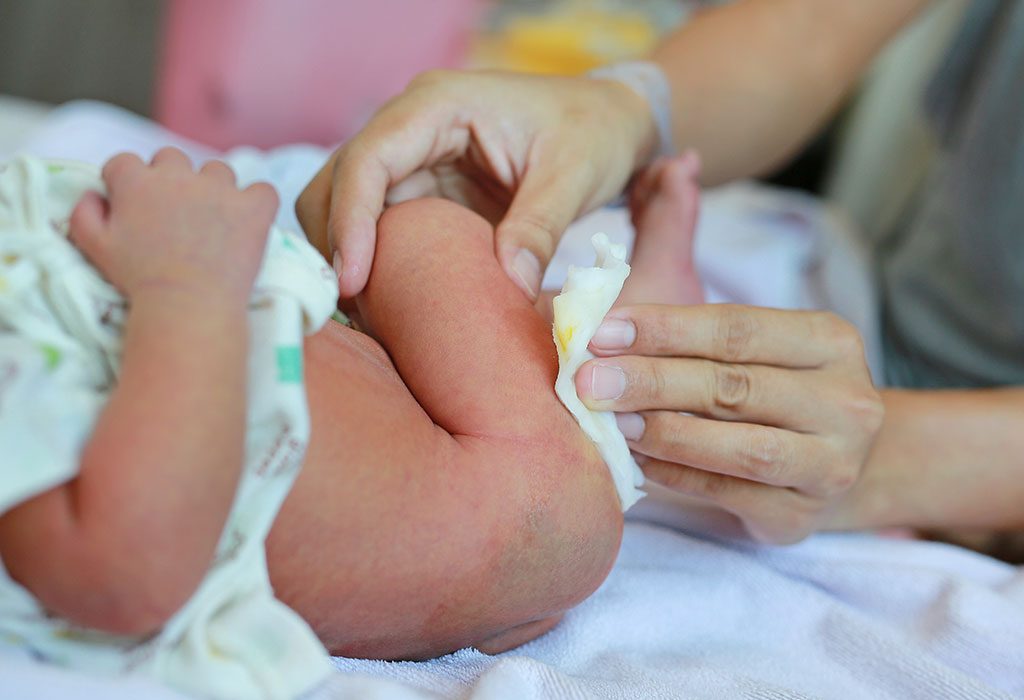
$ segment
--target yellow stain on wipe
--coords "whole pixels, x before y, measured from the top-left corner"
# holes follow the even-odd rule
[[[557,329],[557,335],[563,351],[567,351],[570,343],[575,333],[575,327],[571,325],[566,327]]]

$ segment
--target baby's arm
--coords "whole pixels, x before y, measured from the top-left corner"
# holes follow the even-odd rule
[[[162,151],[149,169],[134,157],[120,156],[104,169],[110,202],[89,194],[77,207],[70,222],[73,240],[129,299],[120,378],[83,451],[78,478],[29,500],[0,517],[0,554],[7,570],[49,610],[78,624],[115,633],[142,634],[158,629],[190,596],[207,570],[235,492],[243,455],[247,342],[247,301],[276,201],[269,187],[239,193],[226,166],[212,163],[197,175],[180,152]]]
[[[617,496],[605,465],[553,393],[557,362],[550,329],[500,268],[493,254],[491,227],[467,210],[441,200],[418,200],[390,208],[380,223],[377,254],[360,310],[390,354],[398,373],[372,339],[334,324],[310,340],[307,347],[307,377],[314,427],[307,463],[267,542],[271,574],[277,593],[305,616],[335,653],[389,658],[430,657],[473,643],[489,651],[516,645],[548,628],[560,613],[589,595],[605,577],[617,553],[622,523]]]

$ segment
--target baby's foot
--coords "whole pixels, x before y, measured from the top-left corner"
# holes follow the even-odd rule
[[[631,263],[632,271],[620,298],[619,304],[647,303],[695,304],[704,302],[703,295],[693,258],[693,243],[699,208],[699,187],[697,180],[700,169],[699,156],[692,150],[681,156],[657,161],[641,174],[630,191],[630,209],[636,237]]]

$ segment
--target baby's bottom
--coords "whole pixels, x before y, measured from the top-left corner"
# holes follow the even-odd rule
[[[389,209],[380,223],[378,248],[367,291],[358,304],[378,341],[334,323],[308,340],[305,371],[314,430],[305,465],[267,541],[268,561],[276,593],[310,622],[331,651],[347,655],[398,658],[429,657],[475,643],[490,651],[517,644],[549,628],[563,611],[593,591],[605,577],[617,553],[623,518],[607,467],[552,392],[557,363],[549,325],[539,317],[496,263],[490,226],[465,209],[441,200],[416,200]]]

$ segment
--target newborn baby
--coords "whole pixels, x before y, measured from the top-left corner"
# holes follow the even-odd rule
[[[291,698],[309,689],[330,671],[326,653],[303,619],[272,597],[262,542],[299,468],[310,430],[300,366],[302,335],[321,326],[335,308],[335,279],[316,252],[297,235],[268,229],[274,198],[269,189],[237,192],[227,167],[213,163],[197,176],[180,152],[164,151],[149,169],[131,156],[113,160],[103,173],[110,193],[93,166],[25,158],[0,166],[0,447],[0,644],[48,661],[97,672],[146,674],[187,692],[215,698]],[[68,230],[118,287],[111,286],[67,239]],[[242,382],[248,353],[248,389]]]

